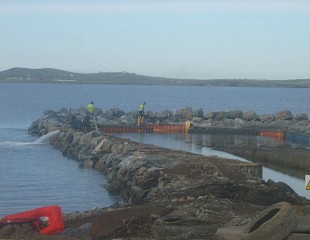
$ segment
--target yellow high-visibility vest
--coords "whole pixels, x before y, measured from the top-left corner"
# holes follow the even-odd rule
[[[91,113],[94,113],[95,109],[93,103],[92,105],[91,103],[87,105],[87,111]]]
[[[140,104],[139,109],[139,111],[144,111],[144,104]]]

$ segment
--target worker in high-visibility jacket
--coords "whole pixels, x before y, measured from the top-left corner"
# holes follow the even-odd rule
[[[94,114],[95,109],[94,106],[94,102],[92,101],[87,105],[87,109],[88,113],[93,114]]]
[[[139,105],[138,119],[137,126],[141,126],[139,125],[144,123],[144,117],[145,105],[146,103],[144,102]]]
[[[92,100],[87,106],[87,111],[85,117],[84,115],[84,120],[83,120],[86,127],[90,130],[94,128],[95,127],[97,128],[96,124],[95,113],[94,115],[95,111],[94,103]]]

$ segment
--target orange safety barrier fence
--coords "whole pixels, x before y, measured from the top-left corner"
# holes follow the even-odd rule
[[[275,138],[280,139],[284,139],[285,133],[284,131],[260,131],[259,134],[259,136],[263,136]]]
[[[186,132],[187,129],[185,124],[163,124],[165,125],[157,124],[150,124],[148,125],[144,125],[140,127],[124,127],[120,126],[114,127],[116,126],[99,126],[100,129],[107,133],[171,133]]]

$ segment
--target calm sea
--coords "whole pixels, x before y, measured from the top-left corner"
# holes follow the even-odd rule
[[[136,110],[141,101],[146,101],[146,110],[157,111],[190,107],[194,109],[202,108],[205,112],[214,111],[228,111],[238,109],[245,111],[254,111],[258,114],[267,113],[275,113],[280,110],[289,109],[293,114],[306,113],[310,116],[309,104],[310,100],[310,89],[272,88],[241,88],[182,86],[136,86],[104,85],[52,84],[15,84],[1,83],[0,88],[0,211],[0,216],[47,205],[60,205],[65,212],[89,210],[94,207],[104,207],[109,206],[119,199],[109,196],[102,186],[107,182],[103,175],[91,169],[79,168],[78,163],[63,157],[61,153],[54,149],[45,142],[37,141],[38,138],[27,134],[27,130],[31,123],[42,116],[45,110],[58,110],[62,108],[77,108],[84,106],[92,100],[95,102],[95,106],[104,109],[119,108],[127,112]],[[274,172],[278,173],[276,181],[291,178],[298,183],[294,184],[302,189],[301,180],[280,172],[266,169],[271,172],[270,176],[274,176]],[[181,143],[184,139],[176,136],[171,144],[171,139],[165,146]],[[173,136],[162,136],[160,142],[164,142],[163,138],[168,140]],[[150,136],[151,140],[156,144],[156,139]],[[307,193],[302,193],[309,198]]]

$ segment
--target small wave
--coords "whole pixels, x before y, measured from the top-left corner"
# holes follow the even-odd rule
[[[54,136],[58,134],[60,132],[59,130],[55,130],[41,137],[35,141],[33,142],[22,142],[10,141],[0,142],[0,146],[6,147],[10,147],[27,146],[32,145],[47,144],[49,139]]]
[[[0,146],[7,147],[13,147],[22,146],[33,145],[36,143],[32,142],[17,142],[11,141],[7,141],[5,142],[0,142]]]
[[[61,131],[59,130],[54,130],[56,131],[52,131],[45,135],[39,138],[38,140],[34,141],[34,144],[42,144],[47,143],[50,138],[56,135]]]

